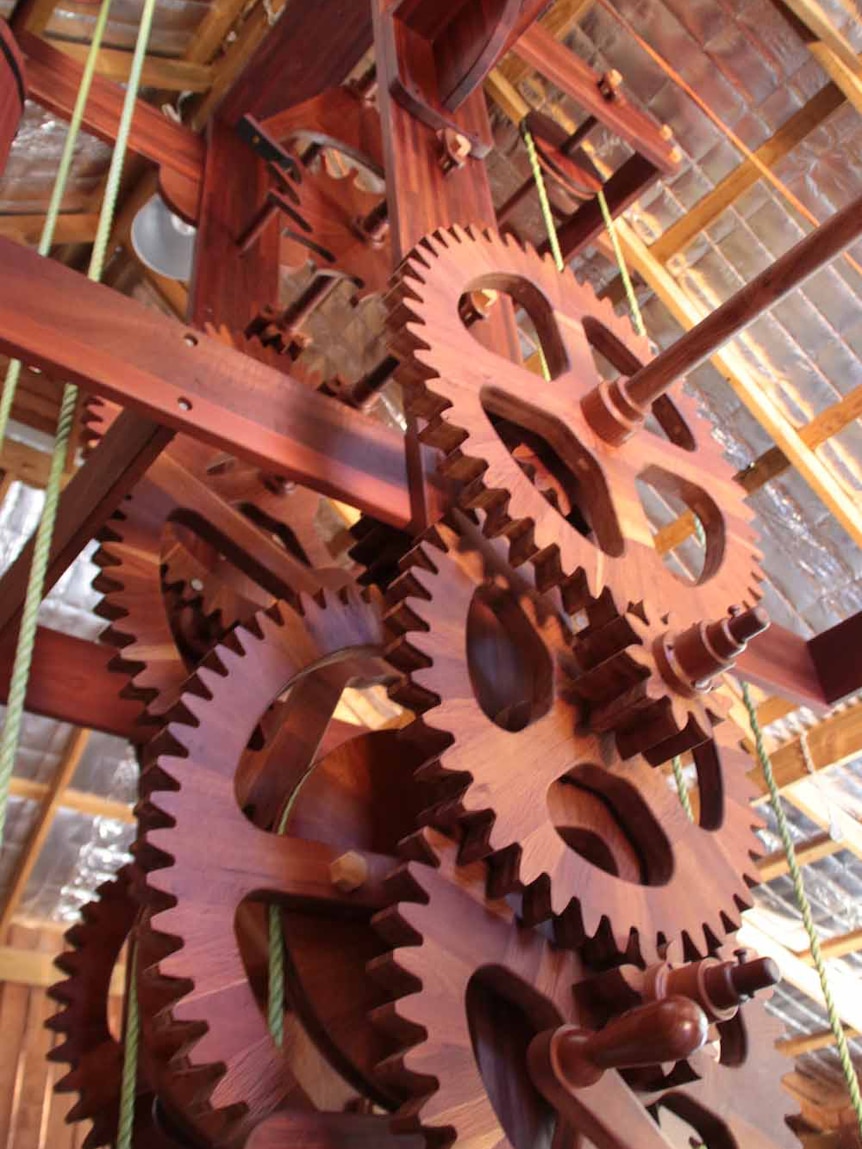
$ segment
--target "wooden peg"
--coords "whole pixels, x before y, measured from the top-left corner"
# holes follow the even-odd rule
[[[708,1020],[699,1005],[688,997],[672,996],[633,1009],[611,1021],[599,1032],[566,1025],[540,1033],[531,1043],[528,1053],[528,1064],[534,1084],[556,1106],[561,1086],[568,1093],[596,1084],[607,1069],[632,1068],[682,1060],[704,1045],[708,1035]]]

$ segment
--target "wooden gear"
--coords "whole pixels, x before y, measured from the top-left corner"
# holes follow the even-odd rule
[[[572,638],[551,599],[536,592],[528,565],[513,573],[505,557],[505,541],[484,539],[480,527],[457,513],[407,556],[405,573],[392,586],[388,624],[403,635],[388,657],[409,676],[394,696],[420,716],[409,730],[428,751],[423,777],[440,777],[451,795],[433,817],[458,820],[464,834],[463,860],[491,857],[494,893],[522,892],[524,916],[532,923],[554,915],[568,945],[598,936],[625,953],[633,932],[643,957],[654,955],[662,938],[683,933],[700,949],[722,935],[750,900],[747,889],[758,880],[751,859],[762,851],[753,830],[760,822],[751,809],[746,757],[733,744],[739,735],[726,723],[694,750],[700,794],[699,824],[690,823],[664,775],[636,756],[621,761],[612,738],[591,731],[574,698]]]

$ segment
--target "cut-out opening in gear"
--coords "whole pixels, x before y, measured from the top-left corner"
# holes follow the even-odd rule
[[[234,777],[237,802],[250,821],[259,828],[275,832],[288,816],[299,791],[319,761],[367,729],[399,720],[403,709],[386,697],[382,685],[392,680],[395,673],[376,651],[357,647],[312,666],[273,701],[262,714]]]
[[[586,316],[583,321],[584,330],[600,380],[611,382],[623,376],[632,376],[643,364],[607,326],[594,316]],[[670,396],[664,395],[654,402],[644,428],[659,438],[663,438],[688,451],[695,451],[696,442],[690,428]]]
[[[482,387],[480,399],[490,425],[522,471],[555,511],[581,534],[609,556],[618,557],[624,553],[624,543],[607,482],[600,466],[568,428],[563,426],[552,416],[524,400],[515,400],[491,386]]]
[[[313,1048],[306,1057],[314,1072],[303,1071],[303,1085],[321,1108],[341,1108],[344,1083],[381,1105],[391,1108],[400,1102],[400,1095],[388,1091],[375,1076],[374,1067],[395,1050],[390,1038],[369,1021],[371,1013],[387,1001],[386,990],[366,973],[366,967],[388,948],[370,922],[370,913],[334,905],[331,912],[277,905],[277,891],[264,890],[244,900],[236,914],[234,926],[248,980],[263,1018],[269,1019],[269,960],[273,939],[268,931],[280,929],[285,1009],[285,1047]],[[399,841],[415,831],[429,799],[426,790],[412,778],[423,757],[418,748],[405,747],[396,730],[341,729],[342,740],[329,752],[319,752],[296,786],[278,823],[285,837],[327,844],[339,852],[364,851],[396,856]]]
[[[718,1115],[699,1105],[694,1095],[682,1090],[676,1091],[672,1090],[660,1098],[655,1105],[661,1128],[672,1145],[704,1146],[708,1149],[745,1149]]]
[[[511,590],[486,584],[475,589],[468,612],[466,631],[466,656],[471,685],[476,699],[484,714],[499,727],[510,732],[521,731],[546,714],[553,702],[553,662],[549,652]]]
[[[490,274],[476,278],[459,298],[458,313],[463,324],[477,341],[485,348],[485,330],[502,309],[505,301],[514,310],[519,336],[518,347],[511,346],[506,349],[508,357],[519,366],[533,355],[537,356],[539,364],[536,374],[552,381],[568,369],[569,361],[552,308],[543,293],[526,279],[506,274]],[[500,340],[494,342],[494,351],[499,354]]]
[[[531,987],[503,968],[491,966],[479,969],[471,978],[467,987],[465,1004],[474,1056],[493,1109],[513,1149],[552,1149],[556,1127],[556,1113],[534,1085],[529,1071],[527,1056],[530,1043],[539,1033],[560,1023],[555,1010]]]
[[[635,787],[624,779],[610,774],[600,766],[585,763],[578,766],[552,783],[547,792],[548,812],[557,833],[567,846],[596,868],[635,885],[661,886],[670,881],[673,873],[673,853],[666,835]]]
[[[654,546],[668,570],[684,585],[700,585],[708,581],[717,571],[723,558],[725,542],[724,519],[718,506],[706,491],[659,467],[650,466],[636,476],[636,488],[643,509],[653,531]]]
[[[284,1000],[282,1048],[289,1062],[289,1067],[317,1108],[326,1111],[340,1111],[356,1092],[321,1050],[306,1026],[298,1008],[301,996],[288,960],[283,981]],[[268,1017],[268,997],[270,973],[270,948],[272,943],[269,906],[247,897],[238,905],[234,920],[235,935],[251,990],[264,1017]],[[290,930],[286,911],[280,918],[284,936]]]

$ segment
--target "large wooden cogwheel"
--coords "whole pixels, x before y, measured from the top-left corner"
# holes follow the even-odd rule
[[[601,360],[628,374],[649,356],[646,344],[570,276],[513,243],[455,228],[424,240],[400,269],[390,296],[392,330],[407,396],[453,485],[454,505],[401,556],[387,592],[359,587],[357,564],[335,563],[316,526],[317,498],[178,435],[102,533],[97,584],[126,690],[146,704],[135,864],[88,914],[62,967],[73,976],[54,992],[67,1006],[55,1020],[81,1101],[74,1115],[97,1118],[90,1146],[111,1142],[118,1117],[120,1049],[103,1022],[111,971],[126,935],[135,937],[135,987],[141,1020],[138,1145],[263,1149],[294,1144],[321,1149],[681,1149],[695,1136],[709,1149],[790,1149],[774,1059],[761,1057],[773,1034],[752,994],[775,981],[772,968],[725,943],[749,901],[760,849],[745,756],[714,682],[762,624],[751,517],[705,421],[679,389],[653,405],[653,422],[620,447],[605,443],[580,404],[598,382]],[[474,339],[475,292],[506,291],[533,317],[553,379],[545,383]],[[638,492],[640,482],[695,513],[704,531],[703,569],[693,577],[662,562]],[[388,691],[392,729],[349,725],[334,717],[346,690]],[[689,752],[695,777],[690,821],[669,778],[668,759]],[[757,1062],[763,1105],[735,1103]],[[571,1081],[556,1050],[568,1042],[581,1051]],[[370,528],[360,546],[371,570],[383,563]]]

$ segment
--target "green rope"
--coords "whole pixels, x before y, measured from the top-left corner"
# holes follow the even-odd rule
[[[51,248],[74,157],[74,152],[91,86],[112,0],[102,0],[76,98],[58,169],[37,248],[38,255],[47,256]],[[13,358],[8,365],[0,406],[0,445],[5,441],[9,421],[22,367],[21,361]],[[0,823],[0,838],[2,838],[2,823]]]
[[[130,946],[131,959],[128,975],[126,1022],[124,1038],[124,1050],[119,1119],[116,1149],[131,1149],[135,1111],[135,1099],[137,1087],[137,1069],[140,1027],[138,1003],[136,988],[137,970],[137,950],[135,944],[131,941]]]
[[[274,1042],[279,1048],[283,1046],[285,998],[284,994],[285,956],[280,905],[269,905],[268,910],[268,936],[269,944],[267,1016],[269,1029]],[[290,813],[302,782],[309,772],[311,767],[300,780],[283,812],[277,828],[278,835],[284,833]]]
[[[526,120],[522,120],[519,129],[525,144],[539,198],[541,209],[551,251],[558,271],[562,272],[565,267],[541,167],[533,138],[526,124]]]
[[[79,388],[69,383],[64,388],[42,512],[36,533],[30,570],[7,702],[6,720],[0,738],[0,842],[3,836],[8,795],[20,735],[37,625],[37,617],[43,596],[67,453],[73,430]],[[93,249],[88,270],[88,279],[97,282],[101,279],[120,186],[121,175],[155,7],[156,0],[145,0],[115,145],[112,155]]]
[[[689,820],[693,822],[694,818],[693,812],[683,771],[681,759],[678,755],[672,758],[672,768],[680,802]]]
[[[742,693],[771,806],[785,853],[796,900],[809,941],[810,952],[818,975],[831,1029],[835,1039],[839,1058],[846,1081],[851,1102],[855,1112],[859,1128],[862,1133],[862,1095],[857,1074],[852,1062],[846,1034],[837,1010],[829,982],[826,966],[805,888],[802,873],[797,860],[794,844],[775,779],[771,762],[766,750],[762,733],[748,684],[743,682]]]
[[[630,276],[618,238],[615,225],[607,203],[603,189],[600,187],[597,193],[597,197],[602,214],[603,220],[613,248],[632,317],[633,324],[638,335],[642,337],[646,337],[646,331],[639,305]]]

